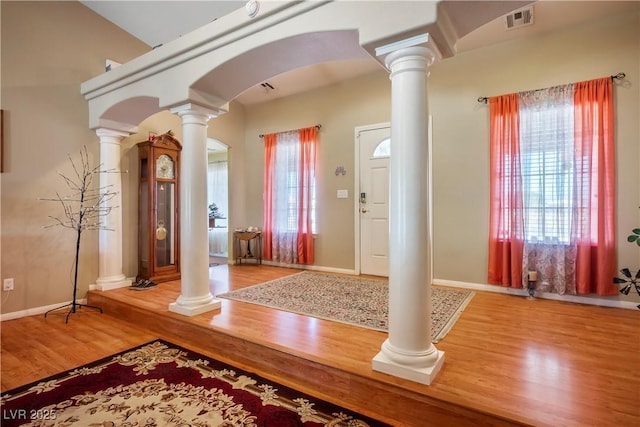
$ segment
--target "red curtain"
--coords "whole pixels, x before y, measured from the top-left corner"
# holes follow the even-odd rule
[[[272,259],[272,241],[273,237],[272,220],[273,206],[272,208],[273,197],[274,164],[276,148],[276,134],[269,134],[264,136],[265,157],[264,166],[264,202],[263,245],[263,257],[266,259]]]
[[[574,237],[577,242],[576,277],[576,290],[578,294],[616,295],[617,290],[611,279],[616,275],[615,228],[615,163],[613,97],[613,86],[611,77],[576,83],[574,99],[574,139],[576,154],[576,192],[578,196],[578,212],[581,217]]]
[[[263,254],[265,259],[276,259],[280,261],[311,265],[314,261],[314,239],[312,227],[313,204],[315,187],[315,169],[318,128],[314,127],[297,130],[297,138],[291,138],[293,132],[265,135],[264,192]],[[297,190],[293,189],[297,195],[295,206],[284,206],[277,207],[278,203],[274,203],[278,191],[291,191],[291,188],[278,188],[278,182],[282,185],[282,180],[278,180],[278,174],[285,177],[294,171],[297,175]],[[289,170],[276,170],[276,156],[279,134],[282,142],[295,153],[296,165]],[[290,209],[294,208],[296,213],[296,230],[283,230],[273,226],[275,222],[281,225],[282,219],[286,224],[290,215],[293,220]],[[289,195],[280,193],[280,203],[289,199]],[[278,210],[279,214],[274,214],[274,209]]]
[[[575,196],[575,208],[571,239],[577,246],[576,265],[576,293],[583,294],[614,295],[618,292],[612,280],[616,273],[615,204],[615,157],[614,136],[613,85],[610,77],[576,83],[574,89]],[[522,267],[523,248],[524,244],[523,196],[519,142],[519,111],[517,94],[512,94],[490,98],[490,170],[491,176],[488,283],[509,287],[522,287],[524,281]]]
[[[489,98],[490,116],[490,171],[491,175],[488,283],[509,287],[522,288],[522,267],[524,236],[523,203],[519,140],[519,110],[517,93]]]
[[[317,132],[317,127],[309,127],[311,128],[300,129],[300,146],[299,189],[297,251],[299,264],[312,264],[314,261],[314,249],[311,217],[312,213],[312,202],[314,187]]]

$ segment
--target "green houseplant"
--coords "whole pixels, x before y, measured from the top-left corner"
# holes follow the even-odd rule
[[[629,268],[624,268],[620,270],[622,277],[614,277],[613,282],[622,286],[619,291],[624,295],[628,295],[631,289],[634,287],[639,296],[640,294],[640,268],[634,276]],[[627,241],[630,243],[635,243],[640,247],[640,228],[634,228],[631,234],[627,236]],[[640,309],[640,304],[636,307]]]
[[[209,211],[209,218],[224,218],[223,214],[219,212],[219,209],[215,203],[212,203],[208,205]]]
[[[627,237],[627,241],[631,243],[635,243],[634,242],[639,246],[640,246],[640,228],[636,228],[632,230],[632,234],[631,234]]]
[[[209,227],[214,229],[215,225],[215,220],[219,218],[224,218],[224,216],[220,211],[219,213],[219,209],[215,203],[212,203],[208,205],[209,213]]]

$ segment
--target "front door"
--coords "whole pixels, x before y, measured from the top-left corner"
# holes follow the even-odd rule
[[[390,127],[388,125],[359,131],[359,192],[360,240],[360,273],[381,276],[388,276],[389,263],[388,259],[389,245],[389,170],[390,148]]]

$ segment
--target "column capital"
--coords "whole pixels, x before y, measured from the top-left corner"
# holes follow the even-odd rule
[[[392,64],[401,58],[413,56],[422,57],[426,59],[426,67],[432,65],[435,61],[440,60],[442,56],[438,48],[429,33],[425,33],[410,38],[397,41],[379,47],[375,49],[377,57],[384,57],[385,66],[390,69]]]
[[[224,112],[221,110],[215,110],[208,108],[192,103],[188,103],[171,108],[170,112],[179,116],[183,118],[183,122],[186,116],[190,117],[193,120],[197,120],[202,122],[202,124],[206,124],[210,119],[218,116]]]
[[[129,132],[105,128],[99,128],[95,130],[95,131],[100,140],[100,143],[119,143],[122,139],[131,135]]]

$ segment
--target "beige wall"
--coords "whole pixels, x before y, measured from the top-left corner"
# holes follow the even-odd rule
[[[98,137],[88,129],[88,107],[79,90],[81,83],[103,72],[105,58],[124,63],[150,49],[77,2],[1,2],[2,20],[2,107],[5,111],[5,171],[1,178],[1,278],[15,277],[16,290],[2,296],[2,314],[57,304],[71,299],[70,273],[75,239],[71,230],[42,227],[50,222],[46,216],[60,214],[58,205],[37,200],[67,189],[55,172],[70,173],[67,155],[75,156],[84,144],[88,147],[92,161],[98,161]],[[640,159],[640,17],[636,14],[530,39],[512,42],[458,55],[432,67],[429,82],[429,99],[434,127],[434,275],[438,279],[482,284],[486,282],[488,202],[488,107],[476,102],[477,97],[530,89],[603,76],[622,71],[628,76],[616,89],[617,126],[619,265],[640,269],[640,251],[625,241],[631,229],[640,225],[640,174],[637,166]],[[284,99],[248,107],[232,102],[229,113],[209,121],[208,135],[230,146],[230,228],[262,224],[263,151],[261,134],[321,124],[318,164],[319,234],[316,244],[317,266],[340,269],[354,269],[354,127],[390,121],[390,84],[386,72],[381,72]],[[122,141],[122,168],[130,171],[123,179],[124,274],[133,277],[137,271],[137,143],[147,137],[147,131],[163,132],[172,129],[181,140],[181,125],[178,117],[163,111],[140,123],[140,133]],[[97,233],[89,232],[83,236],[79,283],[81,298],[98,274]],[[336,199],[337,189],[348,189],[349,199]],[[337,165],[346,167],[346,176],[333,174]]]
[[[39,198],[55,196],[56,191],[66,196],[70,192],[56,171],[68,175],[72,173],[67,156],[77,159],[81,147],[87,146],[92,164],[98,161],[99,147],[97,135],[88,128],[88,107],[80,92],[80,83],[104,72],[106,58],[119,62],[125,62],[149,51],[149,47],[100,17],[78,2],[2,2],[1,6],[1,35],[2,107],[5,111],[4,156],[5,171],[1,176],[2,207],[1,250],[1,276],[15,278],[15,291],[3,294],[1,312],[6,313],[70,301],[72,294],[71,264],[75,253],[75,233],[71,230],[59,227],[42,228],[53,221],[48,216],[61,216],[62,210],[58,203],[39,201]],[[79,297],[84,297],[89,284],[94,282],[98,273],[97,232],[83,233],[79,269]]]

